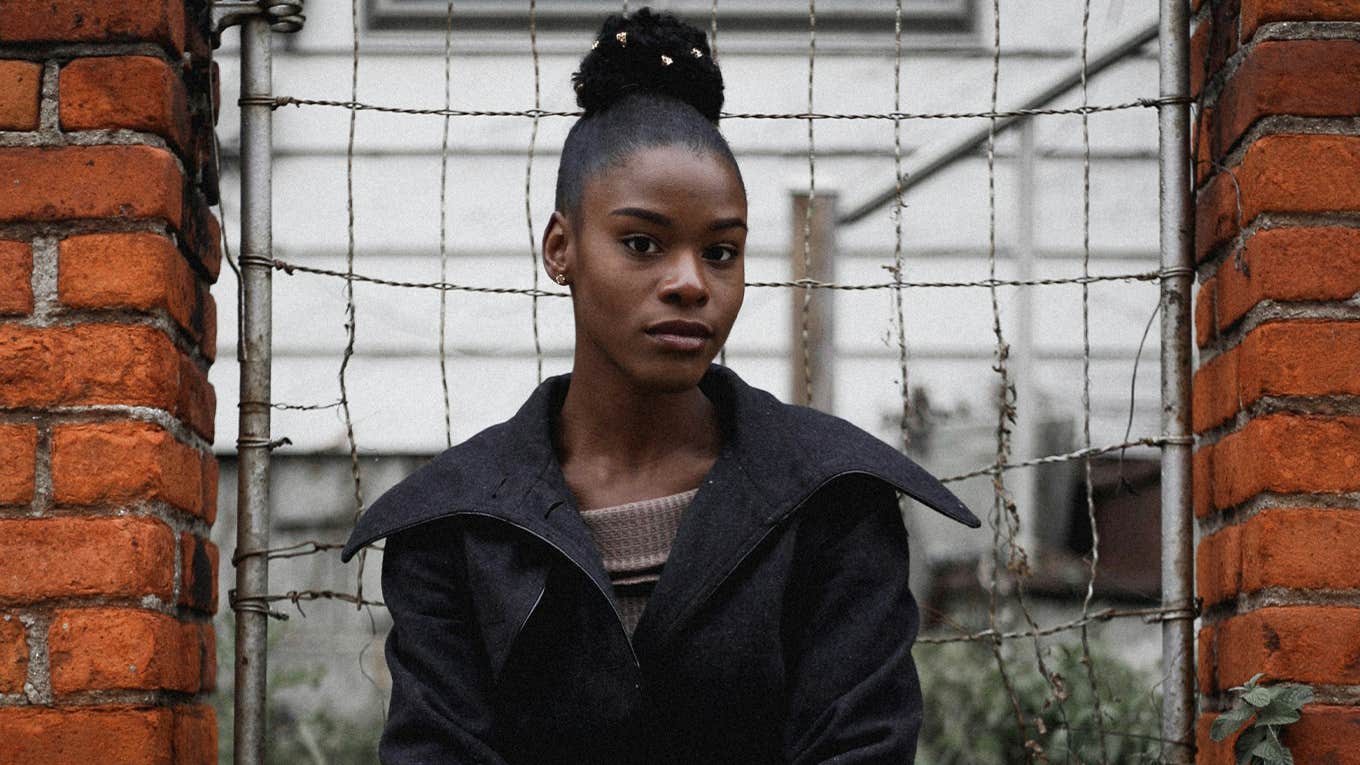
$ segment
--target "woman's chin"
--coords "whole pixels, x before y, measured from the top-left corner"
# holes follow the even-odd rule
[[[636,384],[641,389],[660,394],[677,393],[686,391],[696,387],[710,366],[713,357],[706,354],[683,358],[671,358],[647,365],[635,371],[634,378]]]

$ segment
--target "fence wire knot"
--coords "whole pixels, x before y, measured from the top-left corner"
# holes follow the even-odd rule
[[[268,257],[247,253],[243,253],[238,257],[238,262],[241,267],[252,266],[263,268],[276,268],[277,261]]]
[[[1195,620],[1202,614],[1201,601],[1197,598],[1195,604],[1177,608],[1169,608],[1144,616],[1144,621],[1150,624],[1171,621]]]
[[[283,437],[273,440],[243,436],[237,438],[236,443],[237,449],[264,448],[271,451],[286,445],[292,445],[291,439],[287,437]]]
[[[232,588],[228,592],[228,600],[229,606],[235,613],[255,613],[262,614],[268,617],[282,621],[286,621],[290,618],[287,614],[271,609],[268,604],[270,599],[266,596],[238,596],[236,589]]]

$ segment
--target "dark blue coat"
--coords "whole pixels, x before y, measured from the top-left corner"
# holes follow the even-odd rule
[[[394,688],[379,755],[387,765],[426,763],[751,763],[778,762],[906,763],[913,758],[923,706],[911,651],[918,625],[917,607],[908,588],[907,540],[894,489],[973,528],[979,521],[933,477],[891,447],[837,417],[781,403],[716,365],[699,384],[716,409],[725,436],[721,453],[684,516],[667,563],[630,642],[618,618],[608,577],[561,473],[552,445],[552,423],[570,382],[568,375],[545,380],[514,417],[445,452],[385,494],[361,518],[342,554],[346,561],[362,546],[386,536],[382,593],[394,620],[386,650]]]

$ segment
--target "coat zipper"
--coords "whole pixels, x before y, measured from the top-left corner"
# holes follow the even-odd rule
[[[633,646],[622,617],[613,599],[585,568],[558,545],[537,532],[523,525],[496,515],[474,511],[458,511],[451,515],[475,516],[495,520],[520,530],[539,540],[562,556],[588,580],[594,584],[596,589],[605,600],[615,617],[615,621],[621,632],[629,649],[634,668],[641,672],[640,661]],[[541,588],[533,604],[511,638],[511,645],[515,642],[541,601],[546,591],[546,583]]]

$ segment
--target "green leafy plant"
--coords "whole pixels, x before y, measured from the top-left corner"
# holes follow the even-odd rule
[[[1281,742],[1281,732],[1284,727],[1300,719],[1302,706],[1313,700],[1313,692],[1310,686],[1298,684],[1258,685],[1263,673],[1257,673],[1242,686],[1231,689],[1238,695],[1233,707],[1216,718],[1211,726],[1210,735],[1213,741],[1222,741],[1242,730],[1234,745],[1237,765],[1293,765],[1292,752]]]
[[[1160,704],[1156,673],[1135,667],[1121,658],[1117,650],[1099,641],[1092,641],[1092,659],[1096,664],[1100,696],[1099,718],[1080,647],[1058,643],[1045,647],[1052,683],[1039,674],[1028,645],[1004,646],[1011,693],[1006,690],[990,646],[980,643],[921,644],[914,651],[925,701],[925,720],[918,746],[917,762],[923,765],[1007,765],[1031,762],[1103,762],[1109,765],[1147,765],[1161,761]],[[1018,727],[1014,706],[1018,702],[1026,721],[1023,731]],[[1059,708],[1052,686],[1057,683],[1064,698]],[[1100,740],[1102,730],[1105,738],[1103,753]]]

